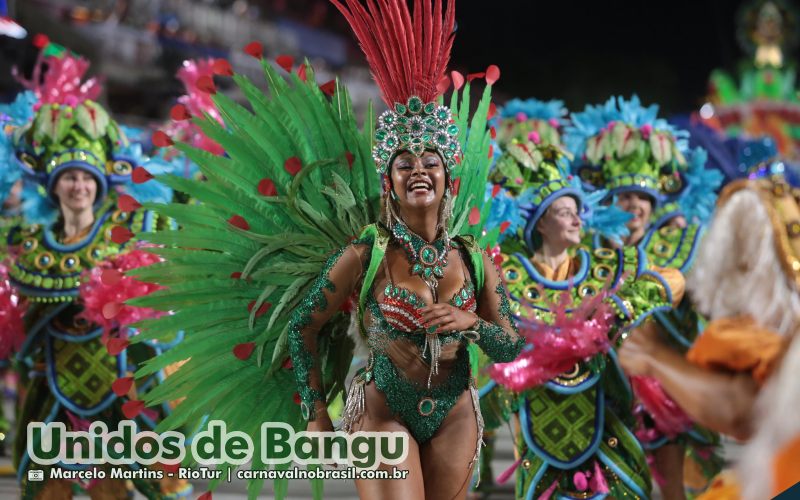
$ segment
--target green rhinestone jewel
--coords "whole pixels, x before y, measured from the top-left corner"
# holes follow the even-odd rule
[[[375,134],[375,140],[379,142],[382,142],[387,136],[388,132],[384,129],[378,129]]]
[[[458,297],[457,295],[454,301],[454,302],[457,307],[461,307],[463,304],[463,300],[460,295]]]
[[[454,136],[458,134],[458,126],[454,124],[450,124],[446,129],[447,133],[452,136]]]
[[[428,278],[431,277],[432,273],[432,268],[428,267],[424,269],[423,273],[424,277]]]
[[[463,288],[461,292],[461,297],[466,300],[467,299],[469,298],[469,292],[467,288]]]
[[[408,108],[404,105],[400,103],[395,103],[394,108],[396,113],[400,115],[402,115],[406,113]]]
[[[428,416],[432,414],[435,408],[435,401],[430,398],[422,398],[418,404],[418,413],[423,416]]]
[[[402,289],[400,293],[400,298],[403,299],[407,299],[408,297],[408,292],[406,289]]]
[[[416,114],[423,110],[423,104],[420,98],[413,95],[408,101],[408,109],[411,113]]]
[[[431,114],[434,112],[436,104],[433,102],[429,102],[424,106],[423,110],[425,114]]]
[[[421,264],[417,263],[415,263],[412,268],[412,274],[417,274],[421,272],[423,267]]]
[[[442,278],[444,274],[443,269],[439,266],[438,265],[433,268],[433,272],[437,277]]]
[[[388,283],[384,290],[384,296],[388,296],[391,294],[392,290],[392,285]]]

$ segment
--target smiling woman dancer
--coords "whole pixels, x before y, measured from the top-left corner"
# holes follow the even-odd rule
[[[448,236],[448,219],[453,195],[452,170],[457,164],[458,144],[447,137],[454,132],[447,108],[435,106],[436,84],[443,74],[429,73],[435,80],[411,80],[404,75],[392,75],[389,68],[381,67],[383,54],[394,48],[378,45],[378,30],[391,28],[395,11],[409,15],[403,2],[397,1],[369,13],[357,1],[349,1],[347,6],[334,2],[354,28],[386,101],[393,109],[381,116],[374,154],[380,174],[384,174],[384,202],[381,222],[366,230],[369,235],[336,253],[290,324],[290,346],[309,431],[333,431],[323,395],[319,365],[314,362],[317,331],[355,291],[359,296],[360,327],[370,350],[368,366],[358,374],[349,392],[343,427],[349,431],[383,431],[406,432],[412,437],[408,459],[399,467],[410,471],[406,481],[357,481],[361,498],[465,498],[481,441],[482,423],[467,350],[468,341],[475,341],[494,361],[512,361],[522,346],[511,322],[501,280],[489,260],[470,239]],[[449,54],[454,17],[452,4],[441,21],[441,3],[437,1],[432,14],[428,2],[415,4],[414,20],[442,24],[438,59],[407,61],[414,64],[435,64],[443,73]],[[405,130],[423,126],[431,128],[431,134],[410,138]],[[396,84],[401,79],[408,81],[405,87]]]
[[[190,211],[176,204],[161,208],[180,224],[177,232],[154,235],[154,242],[177,247],[157,249],[167,260],[137,274],[167,287],[136,303],[173,313],[142,325],[139,338],[161,339],[179,325],[186,333],[183,341],[140,373],[183,359],[185,363],[148,396],[148,404],[181,398],[165,428],[224,419],[227,429],[246,432],[259,448],[261,422],[284,421],[296,431],[331,431],[354,350],[348,331],[369,347],[368,363],[351,384],[342,416],[345,431],[395,431],[408,434],[411,450],[401,468],[410,471],[406,480],[357,482],[362,498],[465,498],[483,429],[470,361],[478,346],[496,361],[514,360],[522,345],[511,322],[504,288],[491,260],[480,251],[489,241],[475,242],[490,211],[483,206],[491,137],[486,125],[491,86],[500,75],[497,67],[486,68],[487,87],[469,122],[469,82],[455,92],[449,108],[436,101],[449,84],[444,77],[453,37],[454,9],[440,0],[417,0],[412,13],[404,0],[383,0],[364,7],[359,2],[335,3],[354,28],[389,109],[376,122],[368,111],[364,130],[358,130],[346,88],[334,81],[318,86],[310,65],[293,66],[283,57],[278,68],[262,57],[260,43],[249,44],[245,52],[261,61],[269,91],[262,92],[242,74],[233,77],[248,100],[249,110],[218,92],[213,98],[225,124],[204,117],[195,119],[225,150],[226,156],[210,156],[177,140],[175,146],[199,165],[206,181],[167,179],[170,184],[201,202]],[[254,457],[262,457],[260,447],[254,454],[253,470],[267,468]]]

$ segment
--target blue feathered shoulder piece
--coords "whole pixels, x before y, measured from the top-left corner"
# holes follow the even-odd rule
[[[185,177],[193,177],[198,171],[197,167],[182,155],[178,155],[168,159],[160,154],[150,157],[145,154],[141,143],[132,143],[122,149],[118,155],[131,159],[133,164],[143,167],[156,178],[146,182],[137,184],[130,181],[122,186],[123,190],[141,203],[147,202],[164,203],[171,203],[174,194],[171,188],[158,181],[159,176],[168,175],[173,175]]]
[[[715,207],[717,196],[717,191],[723,183],[724,175],[719,170],[706,168],[708,154],[705,149],[697,147],[690,152],[686,171],[682,173],[684,180],[685,188],[678,198],[678,202],[684,213],[687,220],[691,222],[708,222]]]
[[[499,234],[497,242],[499,244],[509,237],[514,237],[526,225],[526,212],[521,208],[531,204],[533,197],[533,189],[526,189],[516,196],[511,192],[504,188],[492,183],[487,183],[485,198],[487,204],[491,199],[490,212],[485,224],[485,230],[489,232],[496,228],[502,228],[503,223],[508,223],[508,227]]]
[[[597,233],[618,245],[622,245],[622,240],[630,234],[626,224],[633,216],[616,205],[616,197],[613,197],[610,204],[603,204],[602,201],[607,198],[608,192],[603,188],[584,195],[584,210],[582,218],[584,223],[584,231]],[[577,185],[581,185],[577,178],[573,178]]]
[[[28,122],[34,116],[33,107],[37,100],[35,95],[30,90],[19,94],[12,103],[0,105],[0,143],[0,205],[4,202],[14,185],[21,177],[22,172],[17,161],[15,150],[11,137],[12,131]]]
[[[508,101],[499,111],[499,117],[502,119],[513,118],[518,119],[524,115],[524,119],[555,120],[561,125],[565,125],[567,122],[566,117],[568,112],[562,100],[554,100],[544,101],[533,98],[523,99],[515,98]]]

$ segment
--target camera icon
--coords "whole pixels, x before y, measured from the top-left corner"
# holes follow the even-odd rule
[[[42,470],[28,470],[27,473],[28,481],[34,481],[38,482],[44,480],[44,471]]]

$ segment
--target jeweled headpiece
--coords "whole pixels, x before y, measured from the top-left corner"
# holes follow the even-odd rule
[[[455,14],[453,6],[448,4],[443,13],[442,0],[414,0],[413,17],[405,0],[390,0],[369,3],[367,8],[357,0],[332,0],[351,26],[365,54],[373,76],[389,109],[379,117],[373,154],[378,173],[385,174],[396,154],[406,150],[420,157],[426,150],[435,151],[441,156],[448,171],[455,167],[461,154],[461,148],[458,139],[459,128],[453,121],[450,109],[437,103],[437,99],[449,83],[445,74],[453,41]]]
[[[81,169],[94,176],[98,185],[96,205],[101,204],[111,184],[123,184],[129,179],[135,160],[123,154],[120,148],[127,145],[127,140],[118,125],[101,105],[94,101],[101,91],[100,83],[94,78],[82,81],[90,63],[82,58],[74,56],[60,46],[51,43],[41,52],[31,81],[21,80],[23,84],[35,93],[38,99],[32,121],[14,131],[13,138],[17,159],[24,174],[42,185],[50,197],[60,173],[70,169]],[[45,62],[48,66],[47,72],[41,77],[42,66]]]

